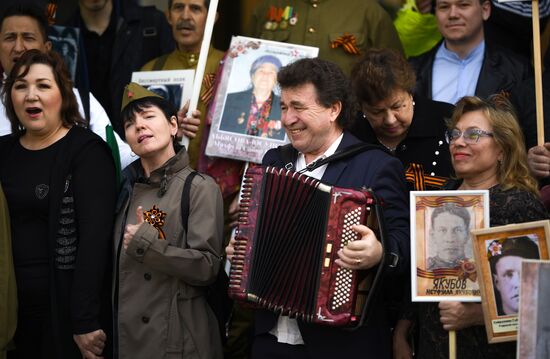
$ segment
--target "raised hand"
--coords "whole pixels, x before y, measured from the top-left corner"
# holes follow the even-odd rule
[[[125,231],[123,237],[123,246],[124,250],[126,250],[129,244],[133,239],[135,234],[143,222],[144,222],[143,209],[141,206],[138,206],[136,210],[136,224],[133,225],[131,224],[126,225]]]

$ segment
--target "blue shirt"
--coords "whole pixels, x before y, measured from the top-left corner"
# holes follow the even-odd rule
[[[463,59],[462,59],[455,53],[447,49],[444,42],[440,45],[434,60],[432,78],[432,99],[438,101],[454,104],[462,97],[475,95],[475,91],[483,60],[485,47],[484,40],[475,48]]]

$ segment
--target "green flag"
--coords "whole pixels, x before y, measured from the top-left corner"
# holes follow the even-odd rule
[[[111,150],[115,164],[116,172],[116,176],[117,190],[120,185],[121,169],[121,163],[119,150],[117,142],[115,137],[113,127],[110,125],[106,125],[106,141]]]

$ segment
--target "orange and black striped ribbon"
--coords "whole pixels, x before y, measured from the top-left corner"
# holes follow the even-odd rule
[[[459,267],[455,268],[443,268],[431,270],[425,270],[417,267],[417,276],[423,278],[431,279],[435,279],[449,277],[456,277],[464,279],[468,279],[475,282],[477,278],[477,275],[475,271],[471,272],[466,272]]]
[[[49,3],[48,3],[46,11],[46,16],[48,20],[48,24],[51,25],[55,24],[56,13],[57,9],[57,4],[53,2]]]
[[[427,186],[431,187],[440,188],[447,182],[448,178],[444,177],[426,175],[423,170],[423,166],[421,164],[411,163],[406,171],[405,176],[407,181],[413,183],[414,189],[418,191],[425,191]]]
[[[335,49],[341,46],[344,50],[346,52],[353,55],[360,55],[360,51],[356,44],[356,40],[355,36],[348,33],[343,33],[345,34],[341,36],[335,40],[331,42],[331,48]]]
[[[204,76],[202,86],[203,91],[200,97],[200,99],[204,104],[208,105],[212,98],[214,89],[215,77],[216,77],[214,73],[209,73]]]

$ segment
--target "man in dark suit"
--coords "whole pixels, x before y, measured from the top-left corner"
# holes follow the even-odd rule
[[[491,16],[491,0],[435,0],[435,12],[438,28],[443,37],[443,41],[424,54],[410,59],[411,64],[415,69],[417,76],[417,82],[416,93],[433,100],[448,102],[454,105],[461,97],[474,95],[484,98],[496,93],[510,94],[517,90],[517,86],[528,77],[530,70],[529,62],[524,58],[485,39],[484,22]]]
[[[281,147],[267,151],[262,164],[299,170],[321,157],[325,157],[359,143],[358,139],[346,130],[352,120],[352,112],[349,83],[344,74],[336,64],[318,59],[302,59],[282,68],[278,75],[281,92],[282,123],[292,146],[283,154]],[[320,179],[327,184],[350,188],[371,188],[385,203],[384,218],[387,230],[386,245],[384,249],[372,229],[361,225],[352,227],[361,235],[361,239],[350,243],[339,251],[337,265],[354,270],[365,270],[380,265],[384,266],[384,281],[392,282],[395,277],[406,272],[409,264],[409,229],[407,191],[401,162],[381,149],[372,149],[349,157],[331,162],[305,174]],[[365,326],[353,331],[332,327],[313,325],[265,310],[256,310],[254,339],[251,358],[332,358],[336,357],[391,358],[391,334],[389,320],[383,300],[386,294],[383,290],[371,305],[371,315]],[[227,250],[228,255],[233,255],[233,248],[231,243]]]
[[[282,65],[280,61],[277,57],[270,55],[265,55],[256,59],[253,63],[250,70],[251,83],[252,87],[244,91],[228,94],[226,100],[224,110],[220,124],[220,130],[247,135],[284,140],[284,133],[281,124],[280,98],[273,91],[277,81],[277,73]]]

